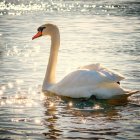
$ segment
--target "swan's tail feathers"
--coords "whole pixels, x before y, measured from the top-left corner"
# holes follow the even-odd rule
[[[139,92],[140,92],[140,91],[136,90],[134,91],[128,90],[123,91],[126,93],[120,95],[114,96],[114,99],[126,99],[130,96]]]
[[[114,96],[116,97],[108,100],[107,99],[107,103],[111,104],[112,105],[122,105],[127,103],[128,101],[128,97],[134,94],[139,93],[140,93],[140,91],[127,91],[125,94],[117,96]]]
[[[136,90],[134,91],[126,91],[126,94],[124,94],[128,97],[139,92],[140,92],[140,91]]]

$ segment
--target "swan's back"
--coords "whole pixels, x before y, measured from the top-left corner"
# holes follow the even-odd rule
[[[87,69],[93,71],[93,70],[96,71],[100,72],[106,75],[106,77],[107,77],[111,80],[115,82],[118,82],[126,78],[121,74],[115,71],[108,69],[100,64],[101,63],[95,63],[97,64],[92,64],[80,67],[78,68],[81,69]]]

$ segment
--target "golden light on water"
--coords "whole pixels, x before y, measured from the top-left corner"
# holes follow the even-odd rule
[[[17,122],[15,123],[22,122],[32,122],[36,124],[41,124],[42,123],[40,119],[36,119],[24,118],[13,118],[12,117],[11,122]]]
[[[43,99],[47,98],[42,91],[40,95],[40,100],[45,100]]]
[[[4,100],[3,102],[2,100],[0,103],[1,106],[4,106],[5,104]]]
[[[8,86],[9,88],[13,88],[14,86],[14,84],[10,82],[9,81]]]
[[[54,103],[52,102],[50,102],[49,105],[49,107],[54,107]]]
[[[23,118],[12,118],[11,121],[14,122],[29,122],[30,120],[31,119]]]
[[[30,102],[27,102],[26,105],[26,107],[32,107],[34,105]]]
[[[19,99],[20,97],[19,93],[18,95],[17,93],[15,96],[15,99]]]
[[[4,92],[6,90],[6,86],[2,86],[1,88]]]
[[[13,118],[10,120],[13,122],[19,122],[19,119]]]
[[[81,119],[83,120],[81,120],[84,125],[87,121],[87,119],[83,118]]]
[[[40,119],[36,119],[33,121],[37,124],[41,124],[41,120]]]
[[[3,93],[3,90],[0,90],[0,95],[3,95],[4,91]]]
[[[18,54],[19,52],[16,45],[15,47],[14,45],[13,49],[14,53]]]
[[[13,101],[11,99],[7,99],[6,102],[6,104],[11,105],[13,104]]]
[[[28,92],[26,92],[21,90],[21,87],[17,86],[15,83],[9,82],[8,82],[6,86],[4,85],[1,87],[0,92],[1,97],[2,95],[0,102],[0,106],[8,106],[10,105],[15,106],[19,105],[17,106],[24,107],[24,106],[29,107],[35,106],[38,104],[36,103],[35,103],[33,99],[30,99],[29,94],[26,94],[30,92],[31,92],[31,96],[33,96],[37,93],[34,91],[33,92],[31,88]],[[15,85],[18,92],[16,94],[9,96],[7,96],[8,87],[10,89],[14,88]],[[20,84],[21,83],[24,81],[20,80],[16,80],[16,83]],[[4,93],[5,91],[5,95],[4,97],[2,96]]]
[[[16,79],[16,84],[19,84],[17,85],[22,84],[24,83],[24,80],[20,79]]]
[[[73,105],[72,101],[71,103],[70,101],[68,104],[69,107],[72,107]]]
[[[95,110],[102,109],[102,107],[101,107],[97,104],[91,108]]]

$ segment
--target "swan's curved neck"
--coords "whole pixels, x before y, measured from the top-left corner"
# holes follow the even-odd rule
[[[55,83],[56,75],[56,68],[57,60],[58,52],[60,44],[60,36],[59,31],[56,27],[56,30],[55,28],[51,34],[50,33],[51,39],[51,46],[49,59],[47,68],[43,84],[43,86],[49,85]]]

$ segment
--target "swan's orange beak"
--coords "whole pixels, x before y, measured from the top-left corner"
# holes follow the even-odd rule
[[[32,37],[32,40],[41,36],[42,36],[42,32],[39,31],[37,34]]]

